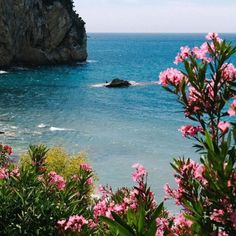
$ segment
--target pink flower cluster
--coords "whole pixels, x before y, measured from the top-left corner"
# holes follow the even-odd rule
[[[222,134],[225,134],[228,130],[230,126],[230,124],[229,123],[224,121],[220,121],[218,125],[218,128],[221,130]]]
[[[66,182],[62,176],[58,175],[55,171],[52,171],[48,173],[49,180],[49,184],[55,186],[60,190],[64,190],[65,186],[66,186]]]
[[[223,64],[221,68],[221,75],[222,81],[231,81],[236,79],[236,69],[232,63],[228,63],[230,64]]]
[[[182,62],[191,55],[191,52],[189,47],[185,46],[186,47],[181,47],[180,49],[180,53],[178,53],[175,59],[174,64],[179,64],[177,63]]]
[[[0,169],[0,180],[5,180],[9,178],[10,177],[17,177],[17,179],[20,175],[20,172],[18,167],[15,168],[11,171],[8,169],[4,167],[3,167],[1,168]]]
[[[200,47],[199,49],[199,47],[195,47],[192,49],[192,53],[197,59],[202,60],[209,63],[210,61],[211,63],[211,58],[207,57],[207,53],[209,52],[208,44],[207,43],[203,43]]]
[[[216,40],[220,42],[223,40],[219,38],[218,33],[212,32],[211,32],[207,34],[206,37],[207,40]]]
[[[210,49],[214,50],[214,45],[212,42],[209,46],[209,44],[205,42],[199,47],[195,47],[191,49],[188,47],[187,46],[183,47],[180,48],[180,51],[175,58],[174,63],[175,64],[177,65],[179,63],[183,62],[183,61],[191,56],[196,58],[197,59],[202,60],[208,63],[211,62],[211,58],[207,56],[210,52]]]
[[[161,84],[163,86],[168,86],[170,84],[176,86],[178,86],[183,79],[185,78],[183,74],[178,70],[173,68],[168,68],[167,70],[160,73],[159,80],[159,84]]]
[[[178,167],[180,174],[175,176],[175,181],[177,185],[177,189],[171,189],[169,185],[167,183],[164,187],[164,192],[165,190],[166,195],[165,199],[168,199],[170,197],[175,199],[175,201],[176,205],[180,205],[182,203],[182,199],[184,194],[187,193],[188,189],[187,187],[189,182],[185,180],[197,180],[201,185],[205,187],[208,185],[208,181],[206,179],[204,175],[205,173],[205,168],[203,164],[199,164],[195,162],[192,160],[188,160],[184,162]]]
[[[98,188],[102,195],[101,198],[93,208],[93,212],[94,214],[95,220],[98,220],[99,216],[105,216],[112,219],[112,211],[120,215],[125,214],[131,208],[134,212],[138,208],[141,203],[148,201],[150,204],[150,208],[153,209],[156,207],[156,203],[154,199],[154,194],[149,191],[148,194],[145,191],[144,177],[147,173],[146,169],[140,164],[137,163],[131,166],[136,169],[136,172],[132,175],[134,180],[139,184],[131,190],[125,189],[120,189],[117,193],[113,193],[112,189],[107,187],[101,186]],[[116,201],[116,194],[119,194],[119,201]]]
[[[116,204],[114,200],[111,200],[113,193],[110,193],[108,194],[112,196],[109,196],[103,193],[103,198],[97,202],[93,209],[93,212],[96,220],[98,220],[99,216],[105,216],[109,218],[112,218],[111,212],[114,212],[120,215],[121,215],[127,212],[128,209],[132,209],[134,210],[136,209],[138,205],[138,201],[137,198],[139,194],[139,190],[135,189],[126,194],[125,192],[124,195],[125,195],[121,202],[117,203]]]
[[[57,222],[58,226],[65,231],[67,231],[78,232],[78,233],[82,231],[82,227],[85,225],[88,225],[89,221],[85,219],[82,215],[73,215],[75,216],[70,216],[68,220],[61,220]]]
[[[214,210],[211,215],[210,218],[211,220],[221,223],[225,222],[224,221],[223,217],[225,213],[224,212],[222,209],[214,209]]]
[[[231,117],[232,116],[236,115],[236,98],[230,106],[230,110],[229,108],[228,113]]]
[[[186,125],[182,126],[179,130],[182,134],[183,138],[184,137],[190,136],[193,137],[199,133],[199,132],[203,132],[203,131],[202,127],[199,126],[195,127],[191,125]]]
[[[10,172],[10,176],[13,177],[18,177],[16,178],[20,177],[20,171],[18,167],[16,167]]]
[[[191,228],[192,223],[191,221],[186,219],[183,214],[178,214],[180,215],[175,216],[170,220],[169,220],[165,218],[157,218],[156,220],[157,230],[155,236],[173,235],[187,235],[191,236],[192,235],[190,226]],[[173,223],[171,224],[170,222],[172,221]]]
[[[9,176],[9,174],[8,169],[3,167],[4,168],[0,168],[0,180],[3,180],[8,178]]]
[[[92,170],[92,168],[89,164],[85,163],[80,165],[80,169],[86,171],[87,172],[91,172]]]
[[[11,155],[12,153],[12,147],[11,147],[8,145],[4,145],[4,147],[1,143],[0,145],[0,149],[2,153],[2,154],[6,154]]]
[[[136,163],[132,165],[132,168],[135,168],[136,170],[133,174],[132,172],[132,177],[133,181],[137,182],[142,180],[147,173],[147,172],[143,165],[139,164],[140,163]]]

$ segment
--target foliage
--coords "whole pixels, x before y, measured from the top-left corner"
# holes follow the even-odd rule
[[[133,188],[122,188],[115,192],[109,187],[100,187],[100,196],[97,200],[91,201],[91,187],[93,183],[94,173],[91,167],[85,163],[85,156],[81,154],[75,157],[70,157],[62,148],[55,148],[48,150],[46,146],[40,145],[31,145],[28,154],[22,157],[19,167],[9,162],[12,151],[11,147],[0,145],[0,199],[1,203],[0,214],[0,229],[1,235],[79,235],[152,236],[199,236],[231,236],[236,235],[236,124],[231,121],[236,114],[235,86],[236,82],[236,69],[229,61],[230,57],[236,53],[236,47],[219,38],[217,34],[211,33],[206,36],[209,41],[196,48],[181,47],[181,52],[176,56],[175,63],[183,63],[182,71],[172,68],[160,73],[160,84],[169,92],[177,96],[177,100],[181,103],[186,117],[191,120],[190,124],[185,125],[180,128],[182,135],[195,141],[194,147],[201,155],[200,164],[188,158],[178,158],[171,164],[175,172],[176,188],[172,188],[166,183],[165,188],[166,195],[165,200],[171,198],[183,209],[179,215],[171,215],[164,207],[163,203],[157,204],[154,199],[154,195],[147,183],[148,174],[144,166],[135,163],[132,167],[136,170],[131,176],[135,183]]]
[[[71,155],[65,151],[62,147],[53,147],[49,149],[48,149],[44,157],[44,164],[47,172],[54,171],[65,178],[66,179],[70,178],[71,176],[77,174],[77,176],[80,172],[80,165],[84,163],[87,163],[87,159],[86,154],[82,152],[76,155]],[[25,166],[26,169],[32,165],[31,160],[31,158],[28,151],[28,153],[22,155],[20,159],[20,166]],[[34,146],[38,147],[35,149],[38,149],[44,145],[30,145],[30,147]]]
[[[29,150],[32,165],[21,165],[19,169],[16,165],[8,163],[0,169],[0,199],[1,203],[0,214],[0,229],[1,235],[54,235],[58,233],[57,221],[63,218],[66,218],[72,215],[82,214],[86,216],[90,216],[90,212],[88,206],[90,199],[89,192],[90,194],[93,175],[93,170],[86,164],[81,165],[79,175],[74,175],[69,178],[65,179],[54,171],[48,172],[45,167],[45,160],[44,155],[47,147],[38,145],[40,146],[31,146]],[[36,165],[35,164],[35,159],[39,160]]]
[[[236,68],[229,61],[230,57],[236,52],[236,48],[221,39],[214,33],[209,33],[206,38],[211,41],[203,44],[200,48],[196,47],[192,49],[186,47],[182,47],[180,52],[177,56],[175,62],[177,65],[180,61],[184,66],[185,71],[179,71],[175,69],[168,69],[160,74],[160,82],[166,90],[176,95],[184,110],[185,116],[196,123],[196,126],[189,124],[179,128],[184,137],[192,138],[197,141],[194,146],[202,155],[200,159],[201,163],[197,163],[192,160],[183,158],[174,160],[173,167],[176,172],[175,177],[177,185],[177,189],[171,189],[168,184],[164,187],[168,196],[174,198],[177,205],[182,205],[185,218],[192,221],[191,230],[194,235],[236,235],[236,178],[235,123],[228,123],[225,119],[229,116],[234,116],[236,112],[235,99],[227,112],[227,103],[233,100],[236,94],[235,88],[236,82]]]

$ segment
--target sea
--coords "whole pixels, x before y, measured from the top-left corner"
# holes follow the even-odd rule
[[[97,184],[110,185],[115,189],[124,186],[133,186],[131,176],[133,163],[142,163],[148,171],[148,181],[155,194],[158,202],[162,201],[164,194],[163,187],[166,182],[174,186],[173,170],[170,165],[173,159],[184,156],[199,160],[199,155],[192,147],[194,142],[182,137],[178,130],[182,125],[190,123],[183,114],[181,105],[177,102],[176,97],[165,91],[161,86],[157,84],[159,73],[169,67],[177,67],[172,63],[181,46],[199,46],[205,41],[205,34],[128,34],[88,33],[88,58],[87,62],[74,65],[54,66],[47,66],[32,68],[15,67],[7,71],[0,71],[0,128],[5,134],[0,135],[0,142],[13,146],[15,156],[19,156],[27,150],[29,144],[37,144],[42,143],[51,147],[56,145],[64,148],[70,153],[86,152],[89,160],[99,178]],[[133,84],[128,88],[107,88],[103,86],[106,81],[110,81],[115,78],[129,80]],[[222,34],[221,37],[236,43],[236,34]]]

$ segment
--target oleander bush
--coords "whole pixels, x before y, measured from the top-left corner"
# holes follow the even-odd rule
[[[178,101],[182,104],[185,116],[192,122],[179,128],[183,136],[195,140],[195,149],[201,154],[200,163],[184,158],[175,159],[172,165],[176,173],[175,178],[177,188],[173,189],[167,184],[165,188],[168,197],[174,198],[176,204],[181,206],[185,218],[191,221],[191,231],[193,235],[236,235],[236,153],[235,149],[236,133],[236,128],[233,119],[236,113],[235,87],[236,83],[236,69],[230,61],[231,57],[235,54],[236,50],[231,44],[219,38],[217,34],[210,32],[207,36],[208,41],[204,43],[199,47],[195,47],[191,49],[188,47],[181,47],[181,51],[177,56],[175,60],[175,64],[182,63],[184,69],[180,71],[176,69],[170,68],[160,74],[160,84],[168,91],[177,96]]]
[[[2,147],[0,177],[0,199],[1,203],[0,214],[0,229],[1,235],[58,235],[59,230],[57,226],[57,221],[72,215],[81,214],[88,216],[91,214],[88,206],[91,201],[91,191],[93,183],[93,170],[88,164],[84,163],[78,166],[79,171],[67,178],[65,178],[54,171],[48,171],[46,164],[46,155],[48,151],[47,147],[43,145],[31,145],[27,156],[31,158],[31,164],[25,164],[18,166],[9,162],[11,152],[11,148],[7,146]]]

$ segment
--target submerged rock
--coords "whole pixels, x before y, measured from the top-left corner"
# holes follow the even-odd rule
[[[0,67],[5,67],[15,65],[25,65],[29,66],[53,64],[69,63],[81,61],[85,61],[87,57],[87,53],[86,46],[87,38],[83,20],[77,15],[73,9],[73,0],[0,0]]]
[[[125,80],[117,79],[113,79],[111,82],[106,84],[105,87],[127,87],[131,85],[131,83],[129,81]]]

